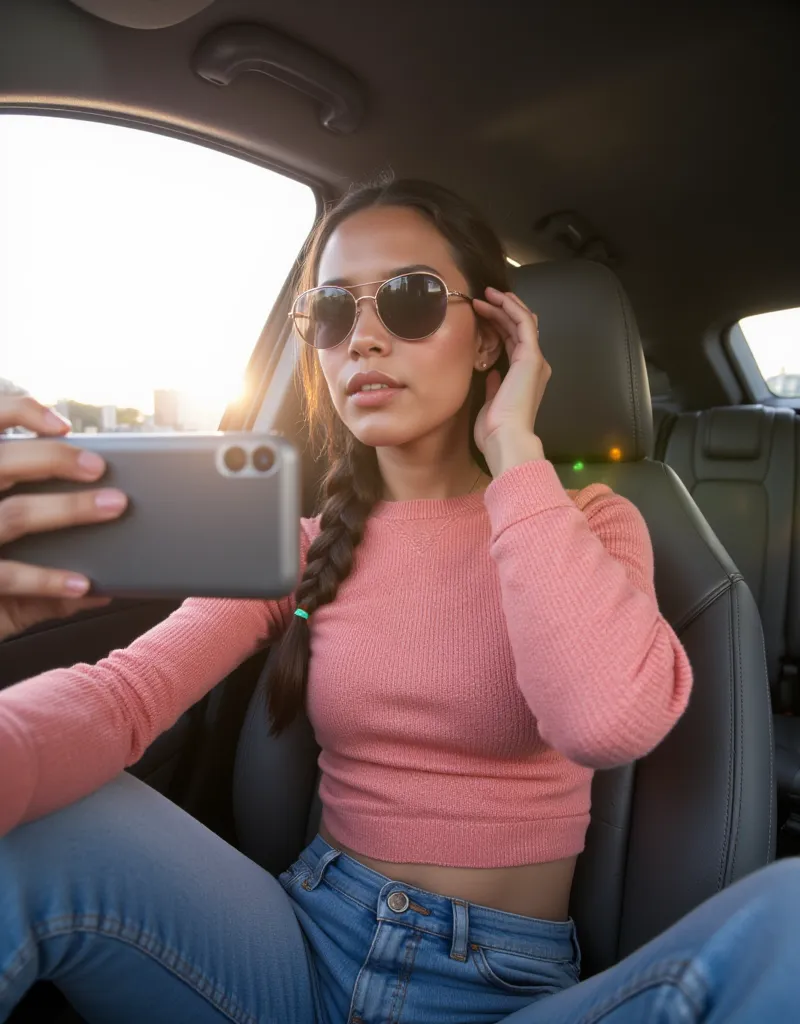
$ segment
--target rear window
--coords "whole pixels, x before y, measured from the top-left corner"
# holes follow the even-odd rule
[[[800,307],[742,318],[738,324],[772,395],[788,398],[800,398]]]

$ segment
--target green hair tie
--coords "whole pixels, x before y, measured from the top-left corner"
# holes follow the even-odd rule
[[[307,620],[309,619],[309,613],[301,608],[297,608],[294,613],[295,615]]]

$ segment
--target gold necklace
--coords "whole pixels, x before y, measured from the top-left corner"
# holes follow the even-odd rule
[[[480,480],[482,475],[483,475],[483,471],[479,469],[479,473],[472,487],[468,493],[470,494],[474,491],[476,486]]]

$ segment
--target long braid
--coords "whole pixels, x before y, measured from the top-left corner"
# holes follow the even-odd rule
[[[381,495],[381,479],[374,450],[351,437],[345,452],[336,459],[326,475],[323,485],[324,500],[320,516],[320,532],[308,549],[305,571],[295,593],[296,604],[310,615],[322,606],[333,601],[340,585],[351,572],[355,548],[362,540],[367,519],[374,505]],[[304,706],[310,651],[310,623],[294,615],[271,657],[268,684],[268,705],[273,735],[278,735],[295,717]],[[281,679],[281,687],[273,685],[275,679]]]

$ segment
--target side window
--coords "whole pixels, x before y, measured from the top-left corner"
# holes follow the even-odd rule
[[[792,308],[746,317],[740,320],[738,325],[750,349],[768,389],[774,396],[795,399],[800,398],[800,308]]]
[[[315,194],[308,186],[244,160],[192,143],[141,130],[73,119],[11,114],[0,116],[0,376],[0,390],[23,390],[68,415],[75,430],[215,430],[226,407],[241,391],[243,373],[269,313],[317,214]]]

